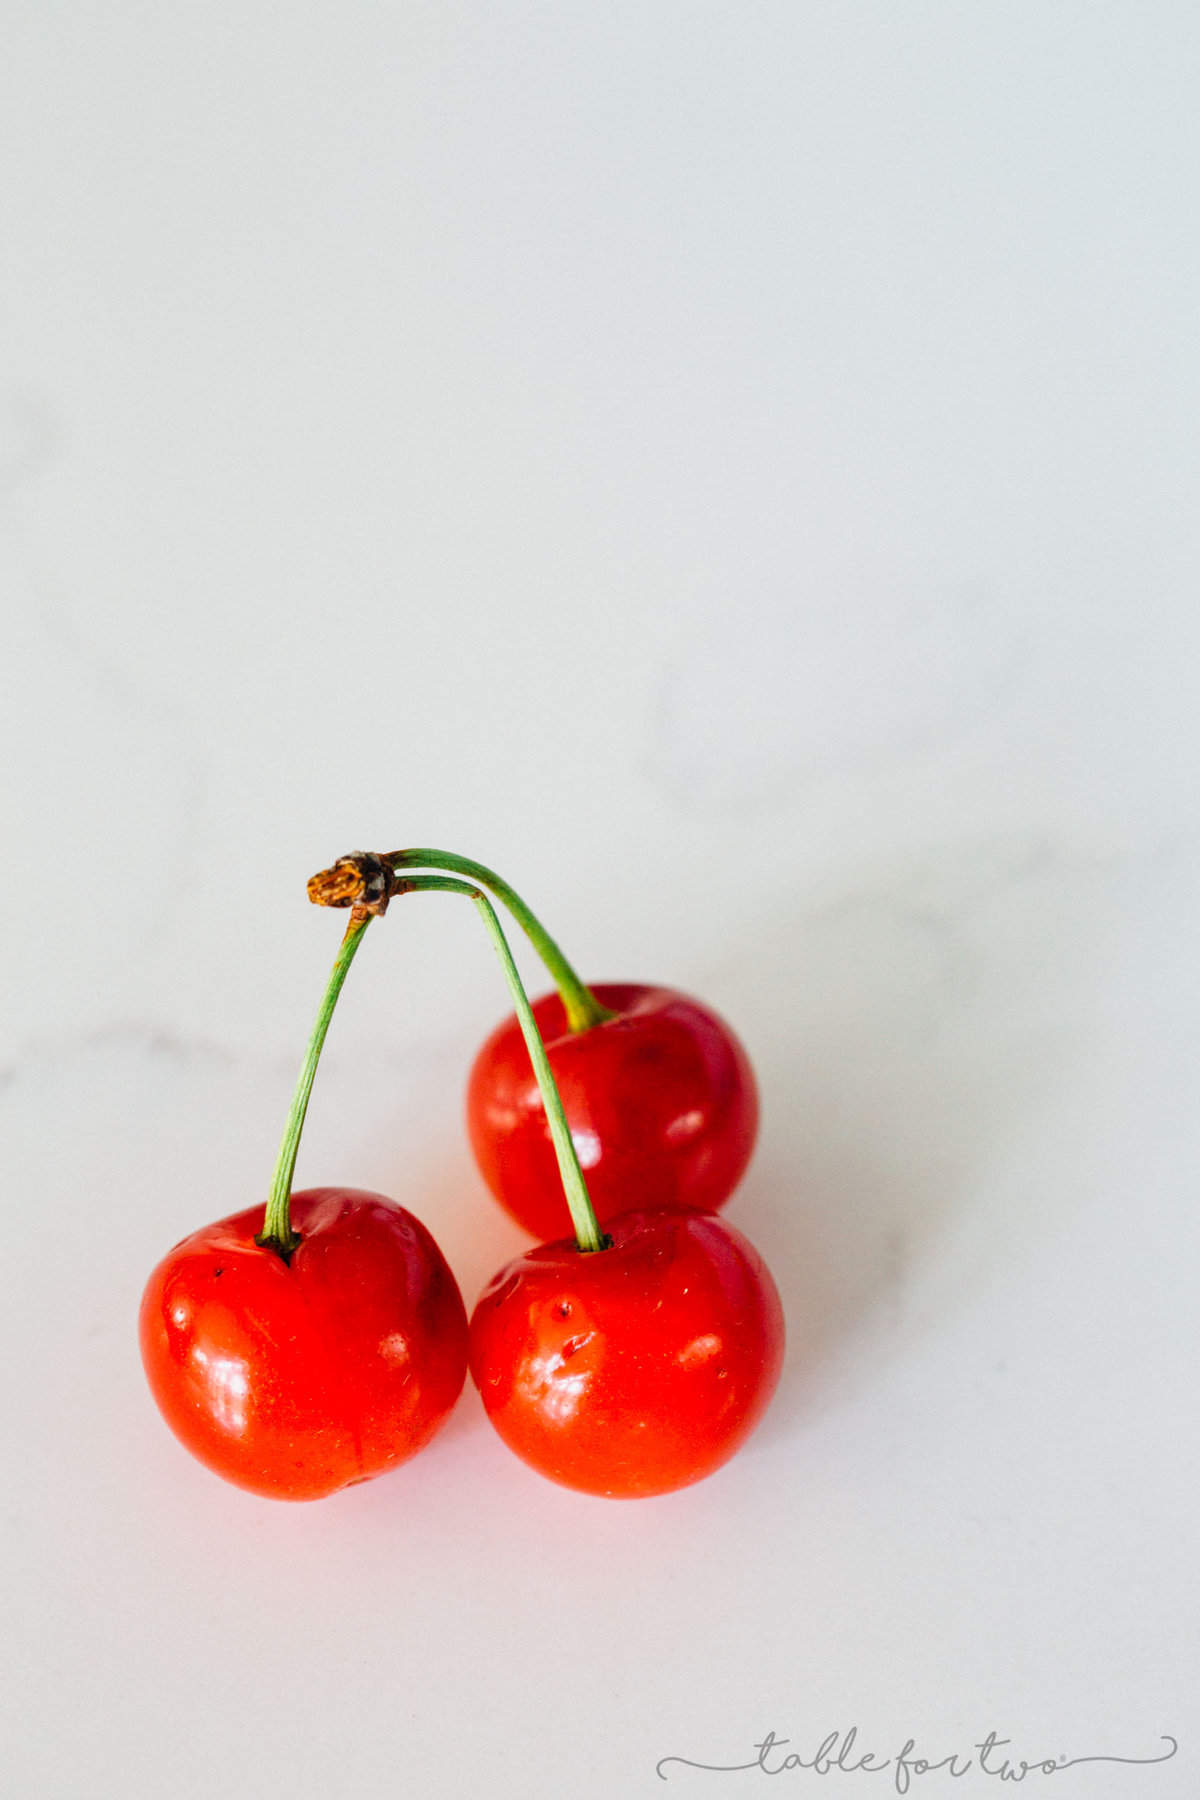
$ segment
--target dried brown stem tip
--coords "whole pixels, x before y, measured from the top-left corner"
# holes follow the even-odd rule
[[[338,859],[332,866],[313,876],[307,883],[308,898],[315,904],[339,908],[354,907],[381,917],[390,900],[405,885],[388,861],[371,853],[352,853]]]

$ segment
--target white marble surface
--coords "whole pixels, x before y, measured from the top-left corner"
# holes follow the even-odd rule
[[[5,1439],[4,1793],[28,1800],[754,1795],[763,1773],[655,1768],[668,1755],[733,1766],[772,1730],[803,1755],[856,1723],[860,1750],[967,1756],[990,1729],[1026,1757],[1179,1755],[1154,1768],[1095,1762],[1049,1779],[1057,1800],[1190,1800],[1200,1789],[1197,1329],[1200,1003],[1197,671],[1197,27],[1185,4],[424,6],[43,4],[8,7],[0,88],[0,481],[6,958],[0,1076],[6,1231],[0,1274]],[[762,1148],[730,1213],[777,1269],[793,1335],[779,1400],[753,1446],[715,1479],[671,1498],[622,1507],[551,1488],[502,1451],[470,1391],[434,1448],[397,1474],[309,1508],[259,1502],[207,1476],[167,1436],[143,1387],[133,1328],[142,1281],[175,1238],[260,1195],[337,928],[303,900],[306,875],[347,848],[441,842],[501,866],[597,978],[663,978],[706,995],[739,1025],[766,1098]],[[413,900],[371,937],[335,1025],[298,1174],[392,1191],[436,1231],[469,1297],[524,1240],[486,1201],[460,1134],[461,1080],[505,996],[469,910]],[[873,1799],[896,1773],[792,1771],[779,1789]],[[980,1769],[925,1774],[913,1791],[970,1800],[1001,1787]]]

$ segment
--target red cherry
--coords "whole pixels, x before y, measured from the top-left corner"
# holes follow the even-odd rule
[[[671,1491],[709,1475],[735,1453],[759,1420],[775,1388],[782,1364],[785,1330],[778,1292],[766,1266],[747,1239],[713,1214],[666,1209],[631,1212],[608,1223],[613,1247],[584,1254],[571,1239],[541,1245],[501,1269],[481,1295],[470,1323],[470,1368],[490,1419],[507,1446],[539,1472],[563,1485],[610,1497],[640,1497]]]
[[[430,1440],[455,1404],[466,1376],[466,1312],[454,1277],[432,1236],[412,1214],[382,1195],[350,1189],[319,1188],[291,1196],[291,1218],[302,1239],[288,1260],[254,1241],[264,1222],[262,1205],[202,1228],[174,1247],[150,1276],[140,1310],[141,1352],[150,1387],[167,1423],[187,1448],[217,1474],[258,1494],[292,1500],[314,1499],[382,1473],[412,1456]]]
[[[590,990],[616,1016],[577,1032],[567,1031],[564,1005],[557,992],[542,996],[533,1006],[595,1210],[602,1224],[623,1211],[648,1207],[688,1207],[712,1211],[724,1203],[741,1177],[753,1151],[758,1119],[757,1089],[747,1055],[728,1025],[704,1004],[665,987],[608,983]],[[493,1194],[518,1222],[539,1238],[556,1238],[570,1227],[546,1115],[516,1015],[509,1017],[482,1046],[470,1074],[467,1104],[468,1131],[478,1165]]]

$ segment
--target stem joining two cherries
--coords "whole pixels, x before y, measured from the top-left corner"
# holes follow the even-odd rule
[[[559,987],[571,1030],[585,1030],[613,1015],[595,999],[542,925],[508,885],[490,869],[448,852],[409,849],[380,857],[364,854],[345,857],[310,880],[307,891],[314,903],[352,908],[351,917],[334,963],[305,1054],[276,1163],[259,1244],[274,1250],[287,1262],[300,1241],[290,1222],[291,1185],[308,1102],[329,1024],[348,971],[372,917],[383,913],[391,899],[407,892],[434,891],[461,894],[474,902],[501,963],[541,1094],[578,1247],[584,1253],[605,1249],[610,1240],[600,1231],[543,1042],[523,983],[495,910],[482,889],[454,876],[400,873],[419,866],[454,869],[491,888],[516,917]]]

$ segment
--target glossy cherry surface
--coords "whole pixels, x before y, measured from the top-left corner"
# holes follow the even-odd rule
[[[504,1267],[482,1293],[470,1322],[470,1368],[489,1417],[505,1444],[540,1473],[567,1486],[610,1497],[645,1497],[683,1487],[712,1473],[744,1443],[768,1404],[782,1367],[785,1331],[779,1294],[764,1262],[746,1238],[715,1215],[675,1209],[630,1212],[608,1223],[612,1248],[584,1254],[571,1239],[539,1246]]]
[[[288,1261],[253,1241],[263,1225],[262,1205],[204,1227],[176,1245],[155,1269],[145,1290],[140,1313],[140,1342],[146,1374],[162,1415],[183,1444],[210,1469],[257,1494],[296,1500],[318,1498],[401,1464],[430,1440],[453,1406],[465,1380],[467,1323],[459,1287],[433,1237],[413,1215],[383,1195],[351,1189],[322,1188],[292,1195],[290,1216],[302,1239]]]
[[[616,1016],[577,1033],[567,1031],[563,1003],[556,992],[541,997],[533,1006],[596,1213],[602,1224],[624,1210],[649,1207],[719,1208],[740,1180],[753,1150],[758,1120],[757,1090],[747,1055],[729,1026],[704,1004],[668,988],[633,984],[601,984],[590,990]],[[511,1015],[482,1046],[471,1071],[467,1100],[468,1132],[477,1163],[493,1194],[524,1227],[541,1239],[557,1238],[571,1228],[545,1113],[517,1018]]]

